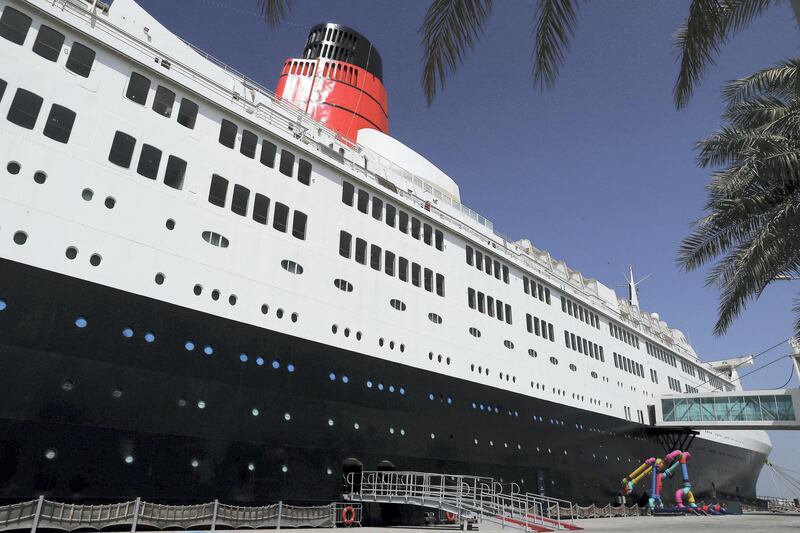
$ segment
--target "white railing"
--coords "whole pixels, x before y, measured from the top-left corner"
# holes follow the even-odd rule
[[[349,473],[346,478],[347,491],[344,496],[348,501],[400,503],[436,508],[456,514],[460,519],[468,521],[485,521],[529,531],[533,525],[553,529],[565,529],[565,523],[562,519],[562,505],[564,502],[569,510],[570,525],[574,520],[572,503],[531,493],[516,492],[504,493],[502,484],[492,478],[471,476],[403,471],[366,471]]]

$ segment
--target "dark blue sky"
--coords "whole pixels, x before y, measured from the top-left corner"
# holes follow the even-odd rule
[[[689,2],[597,1],[581,4],[577,33],[555,89],[542,94],[534,90],[530,70],[533,0],[495,2],[493,16],[481,40],[429,109],[420,88],[422,50],[418,29],[429,2],[385,0],[298,0],[284,25],[272,30],[256,15],[256,0],[140,0],[141,4],[172,31],[268,87],[274,87],[283,60],[300,54],[309,27],[328,20],[356,28],[375,44],[383,57],[385,84],[389,93],[390,133],[431,160],[459,183],[463,202],[495,222],[495,228],[513,239],[528,237],[538,247],[624,294],[624,276],[631,263],[639,276],[652,275],[641,287],[641,304],[686,333],[704,361],[758,352],[792,335],[792,299],[800,288],[799,283],[777,282],[735,322],[727,336],[716,338],[711,332],[716,316],[717,292],[704,286],[705,272],[683,273],[675,265],[676,250],[691,221],[701,216],[709,171],[696,168],[694,143],[719,126],[722,107],[719,94],[725,81],[749,74],[798,53],[798,30],[788,2],[775,6],[727,45],[684,111],[675,111],[671,93],[678,69],[670,39],[687,13]],[[797,433],[773,432],[773,462],[800,471]],[[780,387],[790,377],[791,363],[786,359],[743,379],[746,388]],[[759,482],[760,494],[789,494],[766,473]],[[790,352],[786,344],[755,360],[758,366]]]

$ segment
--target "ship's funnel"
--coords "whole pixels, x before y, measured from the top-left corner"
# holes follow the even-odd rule
[[[320,122],[352,141],[356,140],[358,129],[371,128],[388,134],[387,94],[382,82],[382,61],[378,52],[366,38],[352,29],[333,23],[316,25],[311,29],[301,58],[290,58],[285,61],[276,90],[277,97],[292,103]]]

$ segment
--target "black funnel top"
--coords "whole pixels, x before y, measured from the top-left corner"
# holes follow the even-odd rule
[[[346,62],[365,69],[382,81],[382,60],[377,50],[363,35],[348,27],[333,23],[315,25],[310,31],[303,53],[303,59],[311,59],[324,58]]]

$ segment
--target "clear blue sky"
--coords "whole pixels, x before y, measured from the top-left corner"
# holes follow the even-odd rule
[[[428,4],[426,0],[297,0],[286,23],[272,30],[256,14],[256,0],[140,0],[141,4],[172,31],[270,88],[275,86],[282,61],[300,54],[310,25],[334,21],[357,29],[375,44],[383,57],[384,81],[389,93],[390,133],[430,159],[459,183],[463,202],[495,222],[495,228],[514,239],[525,237],[575,268],[624,294],[624,276],[630,263],[640,276],[653,275],[641,287],[641,305],[685,332],[704,361],[758,352],[792,335],[792,301],[800,288],[800,282],[779,282],[767,290],[721,339],[712,335],[718,292],[704,286],[705,272],[683,273],[675,265],[676,250],[691,222],[702,214],[709,171],[696,168],[694,143],[717,128],[722,107],[718,93],[726,80],[742,77],[798,53],[799,33],[788,2],[775,6],[724,48],[687,108],[676,112],[671,93],[678,69],[670,38],[688,12],[689,1],[597,1],[581,4],[577,33],[555,89],[543,94],[534,90],[530,70],[532,17],[536,0],[495,2],[493,16],[477,46],[429,109],[420,88],[422,50],[418,30]],[[773,462],[800,472],[800,435],[794,432],[773,432]],[[786,383],[792,364],[786,359],[743,379],[746,388],[774,388]],[[759,494],[788,496],[789,492],[764,472],[759,482]],[[758,366],[790,352],[785,345],[755,360]]]

